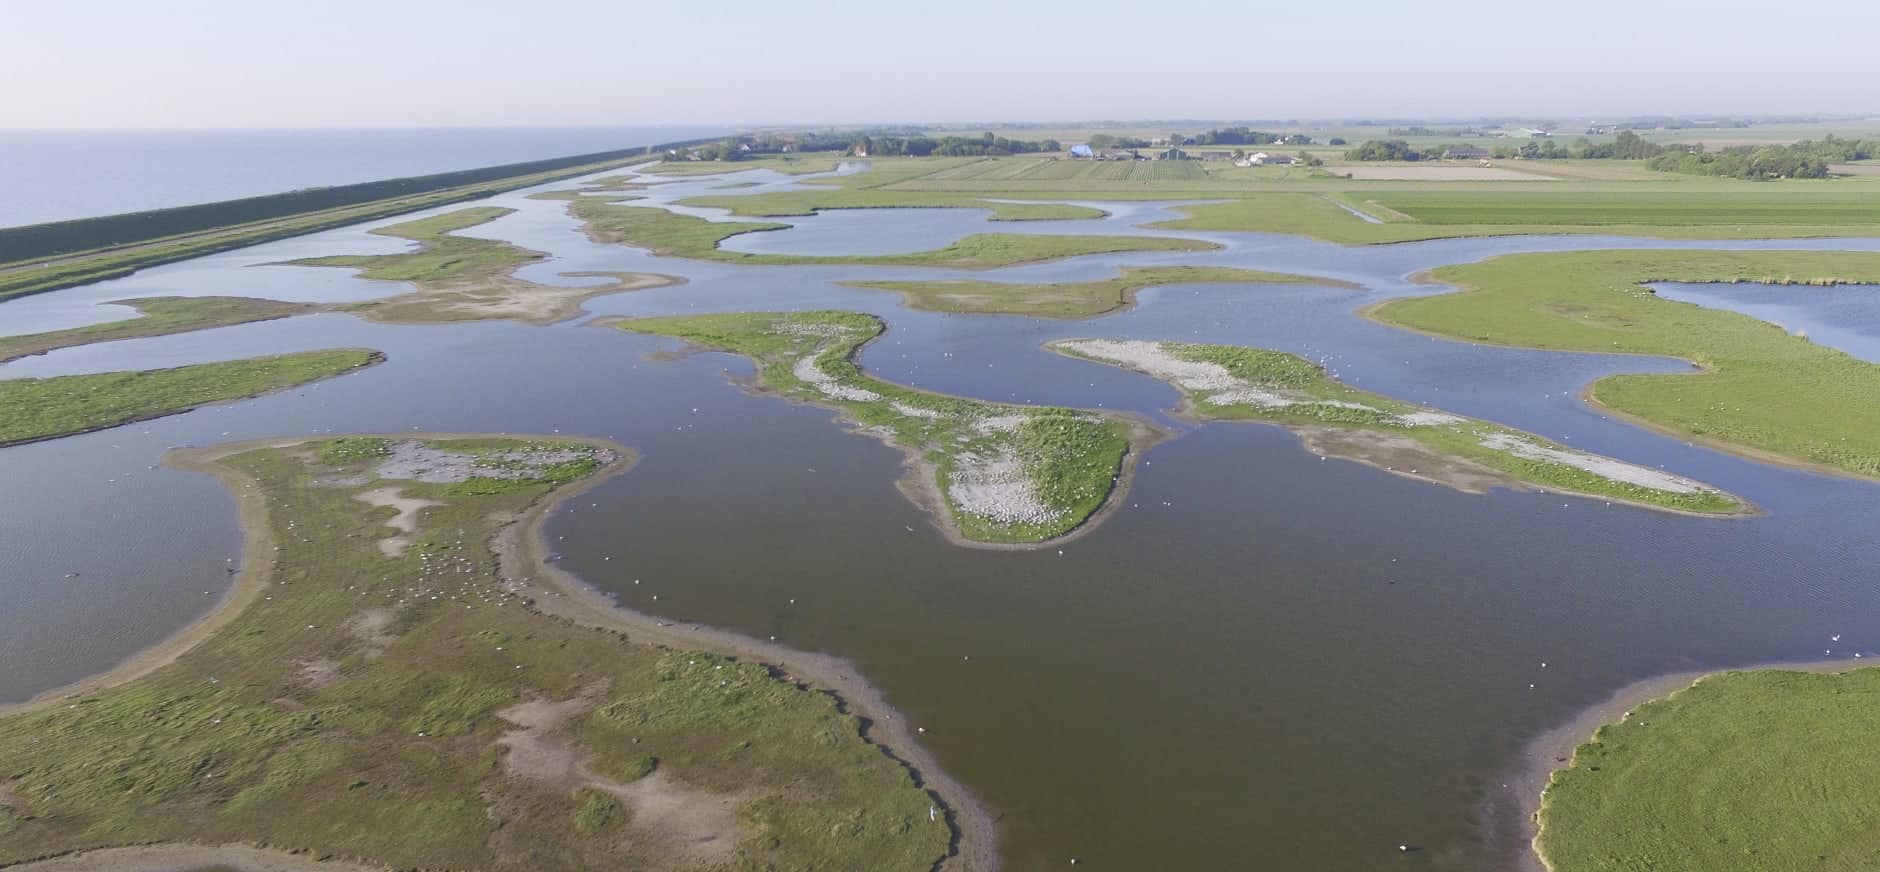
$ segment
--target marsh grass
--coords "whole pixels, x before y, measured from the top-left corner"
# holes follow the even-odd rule
[[[272,566],[269,585],[230,625],[164,668],[128,685],[0,719],[0,780],[11,799],[0,805],[0,864],[95,846],[171,841],[252,843],[396,868],[529,869],[655,868],[672,864],[658,833],[621,834],[634,821],[624,808],[608,811],[592,797],[507,776],[496,741],[513,727],[496,712],[519,701],[597,695],[596,707],[564,728],[596,772],[626,774],[656,758],[665,777],[694,790],[739,794],[744,833],[724,868],[929,869],[948,849],[948,829],[927,819],[928,797],[899,765],[860,738],[858,722],[829,697],[777,679],[758,664],[655,648],[536,614],[498,578],[490,543],[500,523],[547,496],[557,485],[535,484],[488,495],[456,495],[449,486],[405,480],[334,484],[372,476],[377,458],[357,441],[244,452],[221,462],[253,479],[274,549],[247,555]],[[386,514],[366,508],[355,494],[391,484],[408,497],[432,500],[403,556],[387,557],[377,548]],[[480,453],[526,448],[528,440],[431,440],[435,448]],[[382,639],[366,639],[356,621],[374,609],[389,612]],[[635,711],[629,722],[603,712]]]
[[[426,285],[495,279],[522,265],[542,259],[544,255],[498,240],[459,236],[453,232],[484,224],[515,211],[504,207],[474,207],[375,229],[372,233],[420,242],[416,251],[384,255],[337,255],[294,260],[292,265],[358,268],[362,278],[391,281],[405,281]]]
[[[1835,276],[1837,281],[1880,282],[1880,254],[1844,252],[1658,252],[1624,251],[1516,255],[1434,271],[1432,279],[1463,288],[1459,293],[1393,301],[1372,311],[1376,320],[1465,340],[1538,348],[1661,355],[1694,361],[1706,372],[1675,375],[1619,375],[1596,381],[1589,394],[1602,405],[1679,434],[1775,459],[1822,466],[1853,475],[1880,476],[1880,367],[1744,315],[1660,298],[1640,285],[1646,280],[1708,282],[1753,281],[1769,276]]]
[[[1199,251],[1219,248],[1214,243],[1165,237],[972,234],[942,249],[898,255],[817,256],[743,253],[721,249],[718,243],[734,235],[783,229],[789,225],[751,222],[715,222],[654,207],[620,204],[601,197],[587,197],[570,202],[571,212],[586,224],[590,236],[598,241],[627,244],[648,249],[658,255],[751,264],[813,264],[933,266],[982,269],[1093,254],[1140,251]]]
[[[793,313],[748,313],[639,319],[618,323],[622,329],[675,337],[714,349],[740,354],[756,361],[764,387],[794,399],[839,409],[861,425],[933,465],[932,485],[960,533],[969,540],[993,543],[1036,543],[1064,535],[1079,527],[1110,498],[1130,444],[1128,424],[1118,419],[1081,410],[1000,404],[916,390],[869,376],[853,360],[857,349],[883,332],[885,325],[871,314],[825,311]],[[1017,457],[1036,498],[1056,513],[1048,522],[1017,522],[987,517],[965,510],[950,496],[949,483],[968,457],[981,459],[1007,455]],[[794,368],[806,357],[839,388],[869,392],[880,399],[855,400],[836,397],[798,377]],[[1015,428],[989,431],[978,422],[1009,416],[1023,417]]]
[[[378,352],[363,350],[332,350],[308,352],[153,370],[0,380],[0,445],[22,443],[95,430],[186,411],[202,405],[247,398],[336,376],[383,360]]]
[[[1138,290],[1162,285],[1232,283],[1267,284],[1320,284],[1336,287],[1353,287],[1347,282],[1310,276],[1226,267],[1173,266],[1169,267],[1124,267],[1117,278],[1094,281],[1032,284],[965,280],[908,281],[849,281],[846,286],[888,290],[901,294],[910,308],[945,312],[1024,315],[1071,319],[1086,318],[1118,310],[1134,303]]]
[[[316,305],[237,297],[156,297],[114,301],[119,305],[133,306],[141,317],[45,333],[0,337],[0,363],[57,349],[110,341],[166,335],[281,318],[320,311]]]
[[[1603,726],[1552,779],[1543,796],[1536,846],[1555,872],[1626,869],[1696,872],[1719,870],[1872,869],[1880,842],[1880,738],[1871,727],[1880,708],[1880,670],[1868,668],[1836,674],[1770,670],[1714,674],[1665,699],[1639,705],[1623,721]]]

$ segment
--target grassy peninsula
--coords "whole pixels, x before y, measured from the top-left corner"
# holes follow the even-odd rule
[[[103,342],[166,335],[288,317],[322,310],[320,306],[241,297],[154,297],[115,301],[116,305],[131,306],[139,312],[140,317],[45,333],[0,337],[0,363],[64,348]]]
[[[784,229],[788,224],[747,222],[715,222],[654,207],[621,204],[604,197],[584,197],[570,202],[571,212],[584,222],[589,236],[599,242],[628,244],[648,249],[658,255],[747,264],[921,266],[983,269],[1094,254],[1141,251],[1203,251],[1220,247],[1210,242],[1162,237],[972,234],[942,249],[895,255],[816,256],[742,253],[719,248],[720,241],[738,234]]]
[[[1714,674],[1667,698],[1637,706],[1620,721],[1602,727],[1553,777],[1543,796],[1535,847],[1553,872],[1632,869],[1690,872],[1733,870],[1871,869],[1880,845],[1880,742],[1871,726],[1880,705],[1880,670],[1865,668],[1836,674],[1765,670]]]
[[[623,449],[587,441],[522,438],[413,438],[406,435],[181,451],[172,462],[218,475],[237,497],[248,536],[241,577],[202,638],[128,683],[55,696],[0,718],[0,865],[99,847],[170,842],[245,843],[384,868],[523,870],[632,869],[932,869],[949,851],[949,828],[900,764],[864,739],[859,721],[831,697],[779,677],[759,663],[655,646],[535,611],[541,565],[516,561],[509,532],[540,517],[550,500],[624,464]]]
[[[1315,453],[1354,460],[1475,492],[1496,485],[1525,485],[1695,513],[1740,513],[1748,509],[1739,499],[1700,483],[1661,471],[1571,449],[1528,433],[1351,388],[1332,379],[1322,368],[1294,354],[1236,346],[1126,340],[1085,339],[1054,342],[1049,347],[1064,354],[1133,369],[1169,382],[1184,394],[1183,412],[1201,419],[1261,421],[1285,425],[1300,433]]]
[[[1037,545],[1072,533],[1085,525],[1123,486],[1135,454],[1131,446],[1155,437],[1146,425],[1115,415],[1061,408],[998,404],[915,390],[867,376],[853,360],[857,349],[883,332],[886,325],[869,314],[826,312],[748,313],[615,321],[624,330],[670,336],[748,357],[758,364],[763,387],[787,397],[840,410],[860,426],[906,451],[916,462],[912,480],[941,521],[965,541],[998,545]]]
[[[0,447],[66,436],[184,412],[203,405],[242,399],[322,380],[383,361],[383,354],[365,350],[331,350],[298,353],[153,370],[0,380],[0,407],[8,412],[0,418]]]
[[[547,255],[498,240],[456,235],[457,231],[484,224],[516,211],[501,207],[476,207],[374,229],[373,233],[419,242],[415,251],[384,255],[339,255],[293,260],[292,265],[357,268],[366,279],[411,282],[416,293],[334,308],[377,320],[400,323],[428,323],[505,318],[535,324],[553,323],[577,315],[581,301],[599,295],[675,284],[682,280],[655,274],[575,272],[562,275],[574,277],[613,277],[613,283],[572,287],[539,284],[514,277],[516,268],[546,259]]]
[[[1462,288],[1460,293],[1392,301],[1370,311],[1371,316],[1385,323],[1463,340],[1552,349],[1662,355],[1692,360],[1703,372],[1681,375],[1620,375],[1600,380],[1589,388],[1589,397],[1600,406],[1683,437],[1770,461],[1802,465],[1850,475],[1880,477],[1880,367],[1744,315],[1661,299],[1640,284],[1656,281],[1880,282],[1880,254],[1840,252],[1603,251],[1510,256],[1433,271],[1430,279]]]
[[[1277,284],[1317,284],[1348,288],[1356,286],[1340,280],[1240,268],[1176,266],[1170,267],[1124,267],[1116,278],[1095,281],[1033,284],[961,280],[908,281],[844,281],[847,286],[900,292],[909,307],[929,311],[1025,315],[1071,319],[1090,318],[1132,305],[1140,289],[1164,285],[1222,283]]]

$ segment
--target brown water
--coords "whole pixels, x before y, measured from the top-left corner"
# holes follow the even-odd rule
[[[908,313],[889,295],[833,287],[838,277],[942,275],[940,270],[753,269],[665,260],[584,241],[552,204],[507,197],[522,213],[480,229],[559,256],[537,279],[561,269],[651,269],[691,276],[691,285],[595,300],[593,311],[616,314],[817,307],[875,310],[893,325],[863,362],[884,377],[986,398],[1124,408],[1152,414],[1175,401],[1162,383],[1038,351],[1051,338],[1099,336],[1238,342],[1306,352],[1360,386],[1513,425],[1718,484],[1756,501],[1769,515],[1737,522],[1690,518],[1536,493],[1470,496],[1308,454],[1282,429],[1221,423],[1194,430],[1149,452],[1122,512],[1061,551],[995,552],[953,548],[895,488],[900,453],[841,429],[827,411],[745,394],[726,377],[750,368],[725,354],[649,361],[672,342],[597,328],[485,324],[395,328],[329,315],[73,350],[5,366],[0,377],[161,365],[341,344],[386,350],[386,365],[311,388],[100,433],[0,451],[0,548],[0,699],[16,699],[104,667],[198,615],[227,582],[222,560],[239,547],[230,500],[209,479],[150,466],[168,445],[319,432],[441,430],[579,433],[614,437],[642,451],[641,463],[554,517],[547,532],[564,565],[636,607],[847,655],[921,726],[941,761],[994,806],[1010,868],[1184,869],[1505,869],[1521,849],[1516,799],[1500,787],[1525,741],[1617,687],[1657,672],[1866,651],[1879,645],[1880,487],[1753,465],[1600,418],[1572,397],[1577,387],[1608,372],[1680,370],[1676,362],[1477,348],[1384,329],[1350,313],[1385,294],[1428,292],[1404,282],[1413,269],[1516,251],[1633,243],[1578,239],[1477,240],[1356,250],[1279,237],[1220,234],[1230,251],[1175,260],[1336,273],[1370,289],[1223,286],[1149,291],[1137,310],[1080,323]],[[0,305],[4,329],[98,319],[97,301],[148,292],[257,293],[277,277],[300,298],[356,297],[385,289],[332,271],[250,266],[292,252],[361,250],[354,230],[153,270],[129,280]],[[1117,264],[1171,262],[1150,254],[999,271],[1031,282],[1108,274]],[[929,231],[902,215],[857,247],[943,244],[957,221]],[[1782,247],[1872,247],[1872,241],[1812,241]]]

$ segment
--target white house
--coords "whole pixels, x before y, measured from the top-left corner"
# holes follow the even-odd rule
[[[1295,157],[1284,155],[1273,155],[1263,152],[1255,152],[1244,157],[1236,162],[1237,166],[1246,167],[1268,165],[1289,165],[1296,162]]]

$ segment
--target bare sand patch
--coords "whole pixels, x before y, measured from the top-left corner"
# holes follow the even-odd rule
[[[1610,458],[1586,453],[1548,447],[1509,434],[1491,433],[1481,441],[1482,446],[1523,458],[1567,465],[1605,478],[1643,487],[1677,493],[1696,493],[1708,490],[1706,486],[1689,479]]]
[[[325,658],[314,658],[298,661],[298,679],[300,684],[309,689],[317,690],[329,687],[340,680],[341,664],[337,661]]]
[[[1466,166],[1346,166],[1336,168],[1334,172],[1343,173],[1353,180],[1460,181],[1532,181],[1536,182],[1559,181],[1555,177],[1500,167]]]
[[[1468,493],[1483,494],[1496,487],[1511,488],[1529,487],[1522,482],[1484,465],[1435,451],[1411,437],[1386,431],[1327,427],[1293,427],[1306,447],[1315,454],[1362,463],[1398,475],[1443,485]]]
[[[587,755],[566,738],[561,729],[569,720],[590,710],[603,686],[587,687],[581,695],[563,701],[533,700],[500,710],[498,716],[520,728],[504,734],[497,743],[506,749],[502,762],[510,775],[563,792],[589,787],[607,792],[623,802],[629,811],[629,824],[689,865],[709,866],[728,859],[745,833],[737,808],[749,796],[744,793],[721,794],[692,788],[671,780],[662,769],[626,784],[596,775],[586,765]]]
[[[378,659],[399,637],[392,630],[398,616],[394,609],[374,607],[363,610],[348,621],[347,628],[365,647],[367,659]]]
[[[418,514],[426,507],[442,505],[436,501],[403,497],[399,487],[384,487],[356,494],[354,498],[374,507],[391,507],[398,513],[384,523],[400,532],[393,536],[381,539],[378,544],[383,555],[389,558],[401,557],[410,545],[410,539],[419,531]]]

